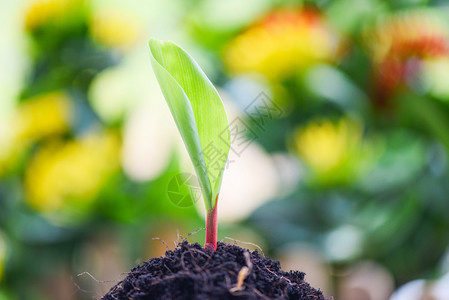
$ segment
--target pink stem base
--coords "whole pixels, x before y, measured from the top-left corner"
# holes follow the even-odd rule
[[[204,249],[216,250],[217,246],[217,234],[218,224],[217,220],[218,194],[217,196],[215,205],[213,209],[207,210],[206,221],[206,237]]]

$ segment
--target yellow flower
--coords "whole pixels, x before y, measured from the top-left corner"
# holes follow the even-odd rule
[[[141,25],[136,18],[137,17],[121,11],[110,10],[108,11],[103,11],[93,16],[90,23],[90,30],[93,37],[102,44],[108,47],[128,47],[133,45],[139,37],[141,30]]]
[[[92,134],[78,140],[51,143],[42,147],[29,165],[25,175],[25,186],[28,204],[38,210],[45,213],[55,212],[61,210],[82,210],[89,206],[95,198],[109,175],[119,167],[119,140],[115,134],[109,133],[107,134]]]
[[[49,23],[54,22],[58,23],[67,21],[71,19],[71,16],[75,15],[80,12],[83,8],[84,0],[36,0],[29,5],[26,10],[25,15],[25,27],[27,31],[32,31],[40,27]]]
[[[337,37],[323,21],[321,16],[318,12],[308,9],[284,10],[273,12],[260,21],[250,27],[231,41],[227,47],[225,54],[225,61],[230,71],[234,73],[260,73],[273,80],[281,79],[301,70],[314,63],[321,61],[330,61],[336,58],[337,46]]]
[[[0,176],[7,172],[14,164],[17,159],[28,144],[43,138],[64,133],[68,130],[70,114],[70,100],[66,95],[60,92],[54,92],[47,94],[38,96],[20,104],[14,112],[8,117],[1,120],[0,125]]]
[[[63,93],[57,92],[38,96],[23,103],[19,106],[13,121],[13,126],[15,130],[15,138],[17,143],[19,144],[36,140],[48,136],[63,133],[67,131],[70,115],[70,99]]]
[[[363,155],[364,147],[362,139],[363,129],[361,125],[349,119],[341,119],[337,124],[327,120],[314,121],[296,132],[294,140],[296,150],[300,156],[311,169],[313,174],[318,181],[325,182],[341,183],[350,180],[352,176],[355,176],[358,160]]]

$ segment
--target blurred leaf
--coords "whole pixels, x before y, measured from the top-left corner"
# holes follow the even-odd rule
[[[326,10],[326,14],[332,26],[340,31],[348,34],[352,34],[360,31],[363,27],[362,25],[367,23],[381,13],[386,10],[386,5],[378,0],[338,0],[330,2]]]
[[[230,147],[230,135],[228,122],[225,110],[217,91],[202,70],[189,54],[173,42],[151,39],[149,43],[153,68],[169,107],[194,165],[201,186],[207,210],[213,208],[221,185],[224,167]],[[208,152],[213,151],[212,155]]]
[[[228,41],[237,34],[244,28],[256,20],[268,10],[271,5],[270,0],[251,0],[247,1],[231,0],[227,1],[211,0],[200,1],[197,6],[193,6],[187,16],[186,20],[190,33],[198,43],[216,51],[220,52]]]
[[[310,90],[315,94],[335,103],[343,109],[343,110],[357,112],[361,114],[366,114],[367,108],[368,98],[364,91],[359,88],[350,78],[339,69],[330,65],[322,64],[318,64],[310,68],[305,75],[305,82]],[[323,89],[323,82],[327,83],[326,89]]]
[[[426,97],[411,93],[403,93],[398,99],[399,116],[405,124],[413,128],[424,130],[425,133],[429,134],[438,139],[449,149],[449,120],[448,122],[449,114],[449,110],[445,104]]]
[[[382,152],[376,163],[371,166],[369,171],[361,179],[358,184],[362,191],[375,194],[390,190],[399,187],[406,186],[418,176],[425,166],[425,145],[422,140],[416,138],[412,131],[398,130],[384,135],[382,140],[378,140],[378,147]]]

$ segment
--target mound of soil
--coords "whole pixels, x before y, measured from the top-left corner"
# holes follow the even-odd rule
[[[175,250],[166,252],[165,257],[152,258],[142,265],[132,269],[128,276],[111,289],[102,299],[104,300],[131,299],[137,300],[150,299],[289,299],[326,300],[321,291],[312,288],[304,279],[305,273],[297,271],[284,272],[280,268],[280,263],[260,255],[257,250],[252,252],[238,246],[219,242],[216,251],[205,250],[198,244],[190,244],[182,241]]]

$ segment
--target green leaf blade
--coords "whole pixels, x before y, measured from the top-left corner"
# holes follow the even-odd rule
[[[151,39],[149,43],[153,68],[171,112],[192,160],[203,192],[205,203],[207,209],[213,208],[220,188],[227,157],[230,147],[230,138],[229,125],[225,109],[217,91],[213,85],[195,61],[187,52],[177,45],[171,42]]]

